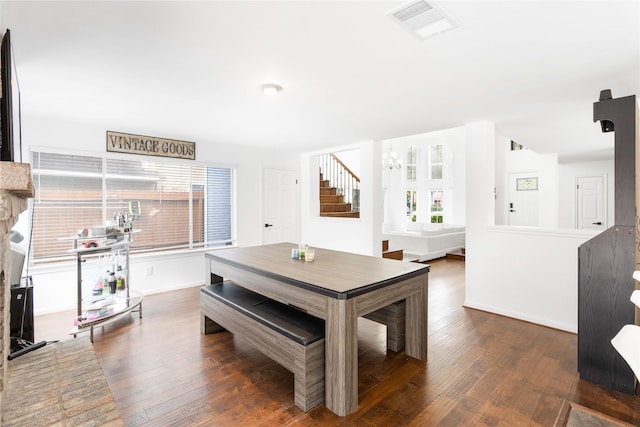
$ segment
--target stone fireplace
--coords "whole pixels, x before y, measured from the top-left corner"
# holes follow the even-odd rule
[[[9,232],[16,223],[21,212],[25,211],[28,206],[28,198],[33,197],[33,189],[30,166],[29,164],[10,162],[0,162],[0,329],[2,333],[0,340],[0,408],[3,408],[3,397],[6,387],[8,357],[10,350],[10,302],[11,292],[10,287],[11,283],[19,283],[20,277],[16,278],[10,277],[6,267],[10,243]]]

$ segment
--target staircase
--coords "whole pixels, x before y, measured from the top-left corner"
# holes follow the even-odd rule
[[[344,202],[344,195],[338,194],[338,191],[336,187],[332,187],[329,181],[324,179],[322,172],[320,175],[320,216],[325,217],[338,217],[359,218],[359,212],[352,210],[352,204]]]
[[[320,156],[319,194],[320,202],[320,216],[325,217],[334,217],[359,218],[359,178],[352,173],[334,154]]]

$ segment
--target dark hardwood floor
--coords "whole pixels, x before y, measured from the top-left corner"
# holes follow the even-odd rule
[[[359,319],[359,409],[348,417],[338,417],[321,405],[306,414],[293,405],[293,375],[252,348],[249,342],[225,332],[204,336],[199,333],[199,288],[193,288],[149,296],[144,300],[144,317],[140,320],[135,313],[96,332],[94,346],[122,415],[129,426],[325,426],[329,425],[402,426],[553,426],[564,398],[635,425],[640,425],[640,397],[610,391],[578,379],[575,335],[463,307],[464,289],[464,261],[441,259],[432,262],[429,283],[429,329],[428,362],[423,362],[385,350],[385,328],[365,319]],[[68,339],[73,312],[35,317],[36,340]]]

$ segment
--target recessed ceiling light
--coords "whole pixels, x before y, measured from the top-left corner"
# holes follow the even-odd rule
[[[282,86],[275,84],[263,84],[262,87],[263,93],[270,96],[278,93],[283,90]]]

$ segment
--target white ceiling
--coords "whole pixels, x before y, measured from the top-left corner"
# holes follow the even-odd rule
[[[461,24],[459,28],[422,41],[408,33],[384,13],[405,2],[391,1],[311,1],[107,2],[85,1],[57,2],[3,1],[0,13],[3,29],[10,28],[20,82],[23,116],[36,115],[77,122],[96,123],[110,130],[195,141],[308,151],[368,140],[381,140],[454,127],[478,120],[494,121],[500,133],[541,153],[559,153],[562,159],[610,157],[613,140],[611,134],[602,134],[592,119],[592,106],[602,89],[612,89],[615,98],[640,93],[640,10],[638,1],[608,1],[436,1]],[[277,97],[265,97],[259,86],[272,81],[285,87]]]

